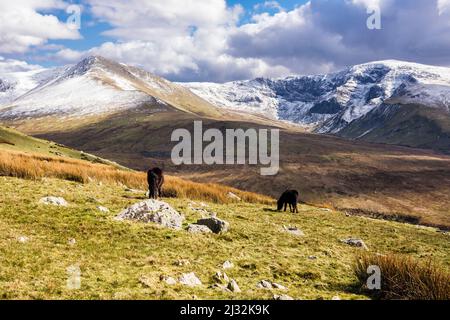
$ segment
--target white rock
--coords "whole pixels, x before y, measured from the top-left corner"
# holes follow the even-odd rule
[[[175,285],[177,284],[177,280],[175,278],[167,276],[161,276],[161,281],[162,281],[169,285]]]
[[[65,207],[69,205],[68,204],[67,202],[64,198],[60,197],[56,197],[50,196],[49,197],[45,197],[39,200],[40,205],[41,204],[48,205],[61,206]]]
[[[257,288],[264,289],[272,289],[273,287],[271,282],[266,280],[263,280],[261,281],[257,284]]]
[[[273,281],[272,286],[274,288],[280,290],[288,290],[286,287],[277,283],[274,283]]]
[[[214,276],[214,280],[220,283],[228,283],[230,280],[226,273],[224,272],[218,271]]]
[[[233,263],[229,261],[225,261],[222,266],[222,268],[226,270],[227,269],[231,269],[235,266],[234,265]]]
[[[331,299],[335,301],[339,301],[342,299],[338,296],[335,296]]]
[[[22,236],[18,237],[17,241],[21,243],[27,243],[29,240],[29,238],[25,236]]]
[[[74,246],[76,243],[76,239],[72,238],[70,239],[68,239],[68,243],[69,245]]]
[[[97,208],[100,212],[104,213],[108,213],[111,211],[107,208],[102,206],[98,206]]]
[[[367,250],[368,250],[368,248],[364,242],[363,240],[359,239],[350,238],[348,239],[344,239],[340,241],[348,245],[361,248]]]
[[[198,277],[192,272],[193,273],[188,273],[184,274],[179,278],[179,282],[184,285],[187,286],[193,287],[202,285],[202,283]]]
[[[184,217],[175,210],[168,204],[162,201],[150,199],[136,204],[126,209],[119,214],[116,219],[120,221],[127,220],[137,221],[147,223],[156,223],[165,227],[175,229],[181,229]]]
[[[243,200],[238,196],[235,194],[231,192],[228,192],[227,196],[228,198],[239,202]]]

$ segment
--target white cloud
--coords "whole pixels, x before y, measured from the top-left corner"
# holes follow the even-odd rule
[[[0,53],[24,53],[32,46],[39,46],[44,44],[50,39],[76,39],[80,38],[78,31],[69,28],[54,15],[40,13],[41,10],[64,9],[66,5],[63,1],[57,0],[16,0],[12,1],[0,1]]]
[[[18,72],[23,72],[41,69],[43,67],[41,67],[37,65],[28,64],[27,62],[14,59],[4,59],[6,58],[0,56],[0,75],[7,73]]]

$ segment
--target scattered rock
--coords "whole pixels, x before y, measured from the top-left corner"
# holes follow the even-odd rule
[[[27,243],[29,240],[29,238],[25,236],[21,236],[17,238],[17,241],[21,243]]]
[[[305,236],[305,235],[302,230],[299,229],[295,227],[289,226],[283,226],[284,231],[293,235],[298,236]]]
[[[348,245],[361,248],[367,250],[368,250],[368,248],[364,242],[363,240],[359,239],[350,238],[348,239],[344,239],[340,241]]]
[[[45,197],[39,200],[40,205],[41,204],[48,205],[61,206],[65,207],[69,205],[68,204],[67,202],[64,198],[60,197],[56,197],[50,196],[49,197]]]
[[[126,209],[119,214],[116,219],[120,221],[127,220],[137,221],[147,223],[156,223],[165,227],[175,229],[181,229],[184,217],[175,210],[168,204],[162,201],[152,199],[140,202]]]
[[[228,283],[230,280],[228,276],[224,272],[218,271],[213,277],[216,282],[221,283]]]
[[[100,212],[104,213],[108,213],[111,211],[107,208],[102,206],[98,206],[97,208]]]
[[[295,299],[287,295],[274,295],[274,300],[285,301],[291,301],[295,300]]]
[[[335,296],[331,299],[334,301],[339,301],[342,299],[338,296]]]
[[[272,289],[273,287],[271,282],[264,280],[261,281],[257,284],[257,288],[264,289]]]
[[[309,256],[308,259],[311,260],[317,260],[318,259],[317,256]]]
[[[166,276],[165,277],[164,275],[160,277],[160,280],[164,282],[169,285],[175,285],[177,284],[177,280],[176,279],[172,277]]]
[[[284,290],[282,291],[288,290],[286,287],[277,283],[272,283],[272,287],[279,290]]]
[[[284,290],[288,290],[287,288],[281,285],[280,284],[265,280],[261,280],[257,285],[257,288],[264,289],[273,289]]]
[[[179,278],[179,282],[184,285],[187,286],[193,287],[202,285],[202,283],[198,277],[192,272],[193,273],[188,273],[184,274]]]
[[[205,225],[215,233],[217,234],[227,232],[229,228],[229,223],[220,219],[216,217],[209,217],[211,218],[206,218],[198,220],[197,223],[199,225]]]
[[[237,293],[241,292],[241,290],[238,285],[236,281],[233,278],[228,284],[227,289],[231,291],[232,292]]]
[[[74,246],[76,243],[76,239],[72,238],[68,239],[68,244],[72,246]]]
[[[185,259],[181,259],[174,262],[175,267],[176,266],[183,267],[183,266],[187,266],[191,264],[189,260]]]
[[[228,198],[239,202],[243,200],[238,196],[232,192],[228,192],[227,196]]]
[[[233,263],[229,261],[225,261],[222,266],[222,268],[226,270],[227,269],[231,269],[235,266],[234,265]]]
[[[188,232],[191,233],[204,233],[202,234],[212,233],[212,231],[208,226],[204,225],[194,224],[190,224],[187,229]]]

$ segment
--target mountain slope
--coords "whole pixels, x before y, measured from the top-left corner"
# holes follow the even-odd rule
[[[168,109],[175,109],[186,112],[212,116],[220,114],[215,107],[195,95],[185,88],[158,77],[139,69],[121,64],[97,56],[93,56],[85,59],[73,66],[52,71],[53,76],[43,81],[36,82],[37,86],[1,108],[0,119],[8,120],[13,119],[23,119],[29,117],[36,118],[50,116],[80,117],[111,114],[115,112],[145,106],[149,107],[155,112]]]
[[[198,95],[222,107],[260,113],[279,119],[293,122],[312,127],[316,133],[331,133],[357,139],[365,139],[366,135],[353,129],[346,129],[352,122],[365,117],[365,130],[371,130],[369,117],[385,103],[394,103],[402,105],[416,104],[427,110],[423,112],[423,117],[438,110],[444,116],[450,117],[450,69],[389,60],[358,65],[339,72],[325,75],[294,77],[283,79],[257,79],[249,81],[240,81],[223,84],[193,83],[185,85]],[[408,138],[402,139],[399,134],[396,141],[400,144],[414,146],[414,144],[408,144]],[[370,141],[391,143],[389,139],[384,139],[382,134]],[[382,128],[378,118],[378,131]],[[450,145],[445,151],[450,152]],[[431,147],[427,144],[423,147]]]

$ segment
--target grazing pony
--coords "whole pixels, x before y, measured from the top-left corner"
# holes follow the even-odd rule
[[[284,205],[284,212],[288,211],[287,210],[287,206],[289,203],[290,211],[293,213],[298,213],[298,209],[297,204],[298,204],[299,192],[295,190],[289,190],[284,192],[280,198],[277,203],[277,207],[278,211],[281,211]]]
[[[149,170],[147,174],[147,179],[149,187],[149,198],[151,199],[155,199],[159,198],[162,194],[162,187],[164,183],[164,177],[162,169],[158,168],[154,168],[150,170]]]

